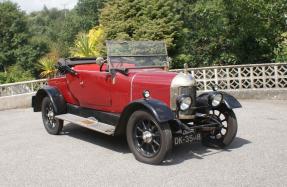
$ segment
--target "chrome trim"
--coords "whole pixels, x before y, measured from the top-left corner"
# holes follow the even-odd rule
[[[134,78],[135,78],[137,74],[133,75],[133,77],[131,78],[130,89],[130,103],[132,101],[133,97],[133,84]]]
[[[173,79],[171,83],[170,90],[170,105],[171,109],[175,111],[176,109],[176,98],[181,94],[180,92],[180,88],[183,87],[190,87],[195,86],[196,82],[194,78],[193,78],[191,74],[183,73],[178,73]]]

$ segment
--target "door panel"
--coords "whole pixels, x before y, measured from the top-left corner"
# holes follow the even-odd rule
[[[97,109],[97,106],[111,106],[111,78],[110,74],[106,72],[93,71],[81,70],[77,70],[78,74],[77,76],[69,75],[68,73],[67,77],[69,88],[73,95],[79,100],[80,106],[84,107]]]

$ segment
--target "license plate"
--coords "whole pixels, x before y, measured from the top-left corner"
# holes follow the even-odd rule
[[[175,137],[174,138],[174,145],[186,144],[187,143],[197,142],[201,141],[201,134],[199,133],[191,133],[191,134]]]

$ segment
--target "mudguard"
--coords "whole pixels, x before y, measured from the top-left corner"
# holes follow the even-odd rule
[[[175,115],[169,107],[162,102],[158,100],[152,99],[142,99],[131,102],[125,109],[124,108],[123,114],[128,113],[131,111],[134,112],[136,107],[136,109],[137,109],[141,108],[146,109],[151,112],[159,123],[163,123],[169,121],[173,119],[175,119]]]
[[[50,99],[52,103],[56,114],[62,114],[66,112],[66,103],[64,98],[57,88],[50,86],[44,86],[44,87],[38,90],[35,96],[32,97],[32,106],[34,110],[34,112],[38,112],[41,111],[42,101],[47,95]]]
[[[223,96],[223,103],[228,109],[241,108],[242,106],[238,100],[236,98],[229,94],[224,92],[218,91],[214,91],[210,92],[207,92],[199,95],[196,100],[197,102],[197,107],[205,107],[210,106],[209,104],[209,100],[210,96],[214,94],[215,93],[221,93]]]
[[[152,99],[140,99],[132,102],[124,109],[120,118],[119,123],[115,132],[121,134],[125,132],[125,128],[127,123],[130,116],[134,111],[143,109],[149,111],[155,118],[160,124],[167,122],[171,120],[175,119],[175,115],[173,111],[165,104],[162,102],[158,100]]]

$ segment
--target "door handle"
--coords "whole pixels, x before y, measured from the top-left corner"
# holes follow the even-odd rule
[[[81,87],[82,86],[84,85],[84,81],[82,79],[80,82]]]

